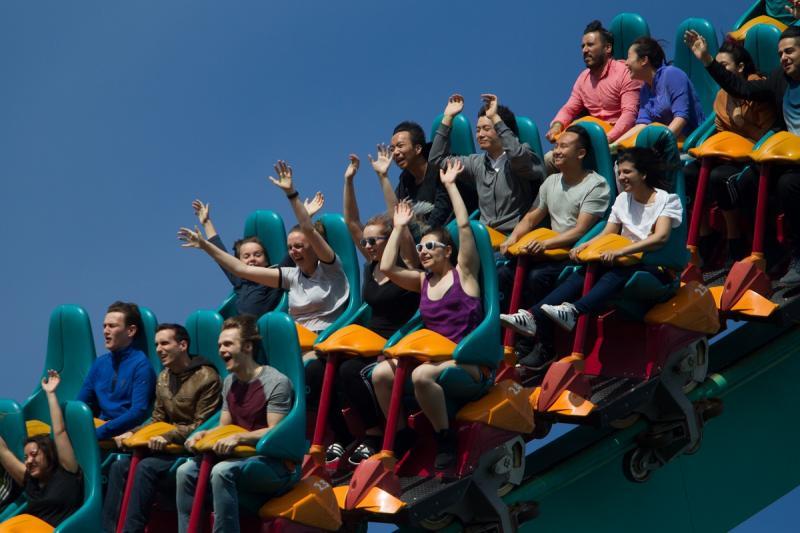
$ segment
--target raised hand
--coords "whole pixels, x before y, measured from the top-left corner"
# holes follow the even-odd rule
[[[377,159],[373,159],[371,154],[367,155],[374,170],[380,177],[384,177],[388,176],[388,170],[392,161],[392,156],[390,148],[383,144],[377,144]]]
[[[794,19],[800,18],[800,0],[791,0],[785,5],[785,9]]]
[[[344,175],[345,181],[350,181],[354,178],[358,171],[360,164],[360,160],[357,155],[353,154],[349,154],[349,163],[345,171]]]
[[[294,190],[293,183],[293,173],[292,169],[285,161],[279,160],[274,168],[278,176],[278,180],[272,176],[269,176],[269,180],[287,194],[291,194]]]
[[[183,241],[182,247],[191,248],[201,248],[202,242],[204,239],[201,231],[196,225],[194,231],[184,227],[180,228],[177,234],[179,240]]]
[[[414,217],[413,209],[410,200],[404,199],[396,204],[393,219],[394,227],[400,228],[408,225]]]
[[[203,203],[200,199],[196,199],[192,201],[192,206],[200,224],[204,224],[209,221],[210,211],[210,203]]]
[[[486,110],[485,114],[487,118],[493,121],[498,117],[498,109],[499,101],[496,95],[487,93],[481,95],[482,100],[486,106]]]
[[[444,113],[445,116],[451,118],[455,116],[463,111],[464,103],[464,98],[459,94],[453,94],[448,98],[448,102],[445,108]]]
[[[440,169],[440,180],[446,185],[455,183],[456,178],[464,170],[463,164],[460,159],[454,158],[448,158],[445,169]]]
[[[690,49],[697,59],[706,64],[710,63],[711,57],[708,51],[708,45],[706,39],[694,30],[687,30],[684,34],[684,42]]]
[[[43,377],[41,382],[41,386],[45,393],[54,393],[60,383],[60,375],[56,370],[50,369],[47,372],[47,376]]]
[[[312,199],[306,199],[304,202],[304,207],[309,217],[313,217],[316,213],[320,211],[324,205],[324,195],[318,191]]]

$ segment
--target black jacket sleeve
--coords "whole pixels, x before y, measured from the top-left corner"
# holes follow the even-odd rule
[[[233,287],[237,288],[241,286],[242,282],[241,278],[232,274],[225,269],[220,267],[223,272],[229,280]],[[208,240],[212,243],[212,244],[221,250],[227,253],[228,252],[221,239],[219,235],[216,235]]]

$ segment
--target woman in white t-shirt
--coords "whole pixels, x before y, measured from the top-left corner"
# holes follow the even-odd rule
[[[664,190],[665,177],[662,163],[653,149],[633,148],[620,153],[618,160],[618,182],[623,190],[613,204],[611,214],[604,230],[594,239],[572,249],[569,256],[573,259],[594,240],[604,235],[615,233],[630,239],[632,243],[624,248],[603,254],[603,261],[607,267],[598,274],[597,280],[587,295],[582,296],[584,270],[574,273],[569,277],[530,311],[522,310],[512,315],[501,315],[502,322],[522,334],[531,336],[536,335],[537,325],[540,325],[540,339],[543,343],[548,335],[545,316],[569,332],[573,329],[580,314],[593,314],[602,311],[610,298],[620,291],[636,271],[648,270],[661,278],[667,276],[656,267],[643,265],[621,266],[611,266],[616,257],[660,249],[668,240],[672,229],[680,225],[683,212],[679,197]]]

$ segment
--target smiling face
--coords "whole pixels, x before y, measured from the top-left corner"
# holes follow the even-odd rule
[[[157,332],[155,336],[155,341],[156,351],[160,359],[163,366],[167,368],[172,368],[176,361],[185,361],[188,357],[188,346],[186,341],[177,342],[175,338],[175,331],[171,329],[164,329]]]
[[[647,186],[646,181],[646,175],[637,170],[631,161],[624,161],[618,164],[617,173],[617,178],[624,192],[633,193],[639,189]]]
[[[370,261],[376,262],[380,262],[386,246],[388,234],[387,228],[381,225],[371,224],[364,227],[362,237],[366,242],[364,246],[364,251],[368,254]],[[375,244],[370,244],[371,239],[374,239]]]
[[[287,243],[288,253],[290,257],[298,267],[305,272],[309,270],[313,270],[316,266],[318,262],[318,257],[314,251],[305,235],[299,231],[293,231],[287,237]]]
[[[611,54],[612,47],[610,43],[605,43],[598,32],[591,32],[583,35],[581,45],[581,49],[584,62],[587,68],[591,69],[598,69],[604,67]]]
[[[422,146],[413,144],[409,131],[400,131],[393,135],[391,141],[391,146],[392,156],[395,163],[399,168],[404,169],[415,164],[422,155]]]
[[[125,316],[123,313],[114,311],[106,314],[103,325],[103,331],[105,348],[111,351],[119,351],[129,346],[136,334],[137,330],[136,325],[125,325]]]
[[[238,327],[231,327],[223,330],[220,334],[218,341],[219,354],[225,363],[226,369],[232,373],[241,368],[247,361],[253,357],[251,343],[242,343],[240,331]]]
[[[563,171],[576,163],[580,164],[583,158],[586,154],[586,150],[580,147],[580,140],[578,134],[570,131],[566,131],[559,136],[553,151],[553,162],[559,171]]]
[[[800,39],[793,37],[787,37],[779,41],[778,50],[781,67],[786,75],[795,79],[800,79]]]
[[[239,259],[246,264],[250,266],[265,267],[267,266],[267,258],[262,246],[254,242],[247,242],[239,245]]]
[[[38,442],[27,442],[24,447],[24,464],[27,471],[31,477],[38,480],[43,478],[50,469],[50,465],[47,456],[39,447]]]
[[[628,51],[628,55],[625,61],[625,63],[631,75],[631,78],[637,80],[643,80],[647,79],[646,73],[650,67],[649,62],[647,57],[639,57],[636,51],[636,46],[632,45]]]
[[[422,237],[420,242],[421,250],[417,250],[422,268],[433,271],[441,271],[449,269],[452,265],[450,258],[452,251],[452,246],[447,246],[443,247],[439,244],[432,245],[432,249],[428,249],[425,243],[440,243],[440,237],[435,233],[428,233]]]
[[[491,120],[484,116],[479,116],[476,127],[476,136],[479,146],[482,150],[490,152],[497,149],[502,149],[502,144]]]

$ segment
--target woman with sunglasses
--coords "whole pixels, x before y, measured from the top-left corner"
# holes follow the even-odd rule
[[[378,269],[392,228],[392,221],[385,213],[374,216],[362,224],[355,194],[354,179],[360,164],[359,158],[352,153],[349,157],[350,162],[344,174],[344,218],[354,243],[365,259],[362,294],[364,302],[371,306],[371,318],[364,326],[387,340],[414,315],[419,305],[419,293],[399,287]],[[350,442],[352,438],[342,417],[340,408],[346,403],[358,414],[366,430],[366,436],[349,457],[349,462],[355,465],[374,454],[379,447],[382,430],[380,426],[380,415],[370,388],[365,379],[367,368],[376,363],[377,358],[354,357],[344,360],[339,367],[336,383],[337,400],[341,403],[332,409],[331,425],[335,435],[335,442],[327,448],[326,461],[340,460],[346,450],[343,443]],[[419,263],[411,234],[406,227],[401,244],[402,263],[411,268],[417,267]],[[373,166],[385,164],[390,155],[379,150],[378,159],[373,161]],[[393,208],[393,202],[386,207]]]
[[[446,229],[436,228],[426,233],[416,247],[424,272],[398,266],[397,259],[402,233],[413,217],[411,207],[401,202],[395,207],[394,226],[380,264],[380,270],[399,286],[421,294],[419,308],[425,328],[440,334],[456,343],[460,341],[479,324],[483,316],[479,278],[480,260],[471,229],[467,210],[456,185],[456,178],[463,170],[462,161],[450,159],[440,173],[440,178],[448,193],[453,206],[458,228],[460,245],[455,259],[453,243]],[[445,369],[457,365],[464,370],[478,383],[482,378],[479,367],[475,365],[461,365],[452,360],[440,362],[426,362],[417,366],[411,374],[416,400],[436,432],[437,452],[434,466],[438,470],[445,470],[454,462],[457,445],[455,433],[450,429],[444,390],[437,380]],[[383,413],[388,414],[396,362],[386,359],[375,368],[371,378]]]

